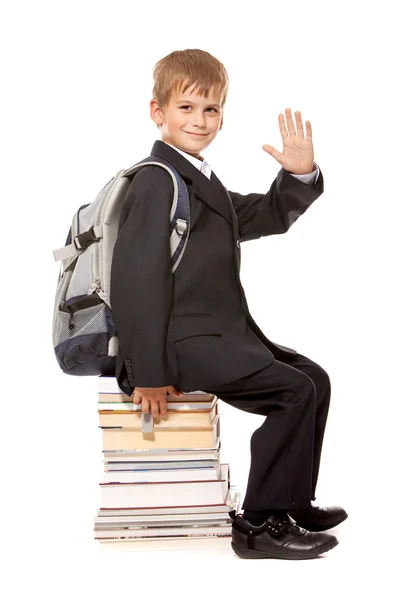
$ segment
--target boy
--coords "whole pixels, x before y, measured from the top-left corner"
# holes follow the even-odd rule
[[[237,554],[248,557],[312,558],[334,547],[339,542],[333,535],[321,532],[342,522],[348,516],[341,507],[320,508],[313,506],[323,439],[330,399],[330,382],[327,373],[317,364],[294,350],[269,341],[250,315],[240,277],[240,242],[285,232],[324,190],[322,173],[314,162],[310,122],[306,121],[305,139],[300,112],[296,112],[296,133],[290,109],[286,109],[287,131],[283,115],[278,116],[284,148],[283,153],[266,144],[262,147],[283,166],[268,192],[243,195],[227,190],[201,155],[223,126],[223,111],[228,89],[228,77],[223,64],[204,50],[174,51],[158,62],[154,70],[154,87],[149,112],[162,137],[154,143],[151,154],[165,158],[172,163],[184,179],[188,189],[191,211],[191,230],[185,252],[175,272],[171,273],[169,216],[173,194],[172,180],[165,170],[153,165],[144,167],[134,177],[124,200],[113,257],[111,276],[111,304],[120,343],[116,366],[116,375],[120,388],[147,412],[166,414],[168,393],[178,397],[184,391],[201,389],[242,410],[269,416],[251,437],[251,462],[247,492],[243,504],[244,512],[233,519],[232,546]]]

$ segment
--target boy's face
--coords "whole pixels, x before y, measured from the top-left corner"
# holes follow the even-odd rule
[[[217,135],[222,126],[223,120],[223,111],[221,107],[221,97],[216,97],[212,88],[207,99],[194,92],[195,83],[191,88],[188,88],[184,94],[175,90],[173,91],[169,102],[163,112],[153,98],[150,103],[151,117],[160,129],[162,141],[169,143],[201,160],[200,152],[207,148]]]

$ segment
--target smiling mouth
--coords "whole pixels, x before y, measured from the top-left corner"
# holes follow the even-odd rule
[[[208,135],[209,134],[201,134],[189,132],[186,132],[187,134],[192,135],[199,137],[204,137]]]

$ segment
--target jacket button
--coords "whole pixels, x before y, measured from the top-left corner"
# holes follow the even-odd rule
[[[126,369],[128,373],[132,373],[132,368],[129,366],[127,366]]]
[[[238,249],[239,247],[240,249],[240,240],[238,239],[236,243]]]
[[[132,364],[131,360],[129,359],[128,358],[125,362],[127,366],[131,366]]]
[[[131,380],[132,382],[133,377],[132,374],[128,374],[128,376],[127,376],[130,382]]]

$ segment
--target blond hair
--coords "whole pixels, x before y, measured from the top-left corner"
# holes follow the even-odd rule
[[[222,63],[208,52],[198,49],[187,49],[180,51],[174,51],[157,62],[153,69],[154,86],[152,92],[153,96],[162,111],[167,106],[173,91],[181,88],[182,93],[196,83],[194,90],[207,98],[209,91],[213,87],[217,98],[222,94],[221,109],[224,105],[227,97],[229,81],[225,67]]]

